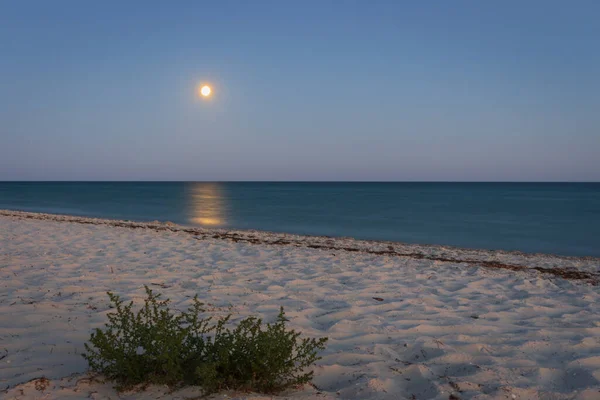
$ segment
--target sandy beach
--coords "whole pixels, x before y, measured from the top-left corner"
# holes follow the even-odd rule
[[[600,399],[600,258],[585,258],[362,241],[346,238],[309,237],[264,232],[211,230],[158,223],[142,223],[6,211],[0,211],[0,395],[2,399],[115,399],[119,398],[180,399],[198,397],[198,387],[171,393],[164,387],[150,387],[146,392],[117,394],[110,382],[86,375],[87,364],[80,355],[92,329],[104,325],[108,311],[107,290],[140,302],[146,284],[172,300],[173,308],[186,309],[195,293],[218,315],[232,313],[236,320],[253,314],[272,322],[280,306],[284,306],[292,327],[311,337],[329,337],[329,343],[315,369],[314,384],[277,397],[236,393],[222,393],[212,398],[281,399]]]

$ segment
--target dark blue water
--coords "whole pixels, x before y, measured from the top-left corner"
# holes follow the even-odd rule
[[[398,241],[411,243],[438,244],[475,248],[516,250],[559,254],[600,256],[600,183],[290,183],[65,183],[0,182],[0,209],[8,209],[145,221],[159,220],[199,226],[267,230],[272,231]]]

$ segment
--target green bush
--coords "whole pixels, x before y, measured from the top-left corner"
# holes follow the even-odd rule
[[[206,312],[196,296],[187,312],[171,312],[168,306],[169,300],[162,300],[146,286],[147,297],[143,306],[136,314],[133,310],[133,302],[126,304],[116,295],[109,292],[108,296],[116,311],[109,313],[105,330],[97,329],[91,334],[90,343],[85,344],[86,353],[82,356],[88,361],[90,369],[116,381],[118,389],[126,389],[139,384],[165,384],[173,387],[181,385],[200,385],[207,394],[224,389],[245,390],[272,393],[293,386],[310,382],[314,373],[305,369],[319,359],[317,352],[324,349],[327,338],[318,339],[300,338],[300,333],[285,328],[287,320],[282,307],[275,323],[263,325],[261,319],[250,317],[240,321],[236,328],[230,329],[230,316],[215,319],[201,316]]]

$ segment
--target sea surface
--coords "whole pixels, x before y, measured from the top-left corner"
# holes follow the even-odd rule
[[[469,248],[515,250],[581,256],[600,256],[600,183],[382,183],[208,182],[0,182],[0,209],[5,209],[140,221],[171,221],[179,224],[223,228],[252,229],[302,234],[355,237],[361,239],[386,240],[410,243],[450,245]]]

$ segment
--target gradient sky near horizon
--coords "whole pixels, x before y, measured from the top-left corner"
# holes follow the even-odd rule
[[[600,181],[600,2],[594,1],[344,1],[116,1],[59,1],[6,1],[0,3],[0,180],[306,180],[479,181]],[[196,84],[210,81],[215,95],[209,102],[196,98]]]

